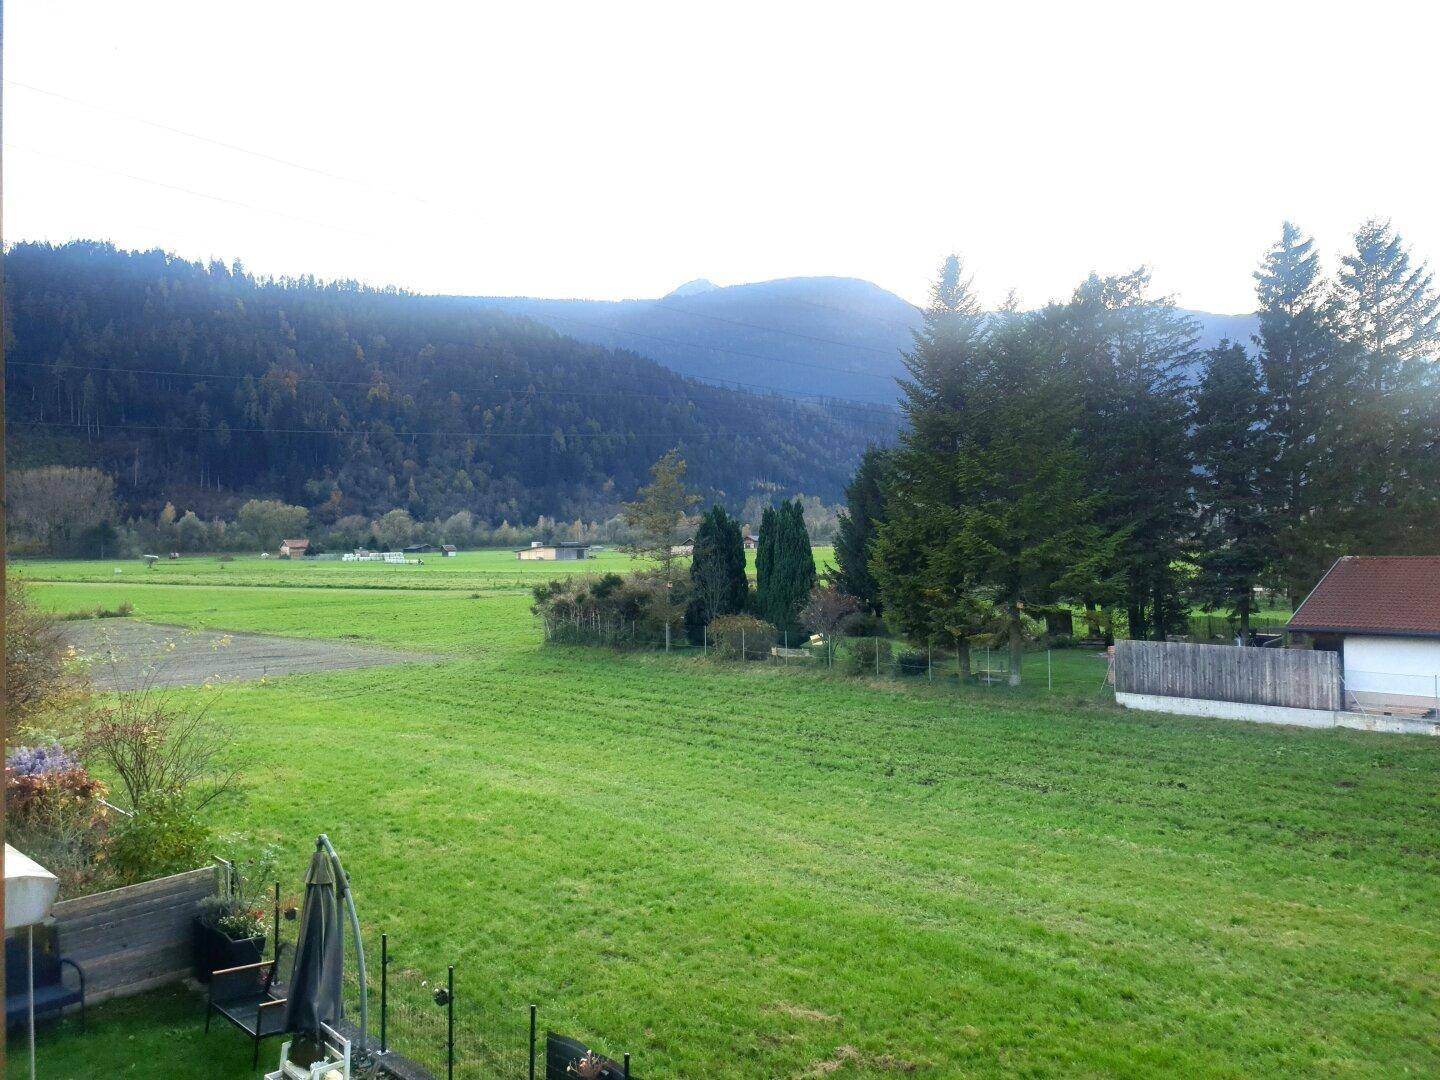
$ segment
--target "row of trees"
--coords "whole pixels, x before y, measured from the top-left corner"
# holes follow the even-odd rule
[[[1440,515],[1440,307],[1427,269],[1415,265],[1387,223],[1369,222],[1360,229],[1334,280],[1323,280],[1312,242],[1288,223],[1256,275],[1260,313],[1253,351],[1237,341],[1199,351],[1197,326],[1168,299],[1150,296],[1147,271],[1085,281],[1068,302],[1033,312],[982,313],[957,257],[943,266],[902,385],[908,426],[897,449],[867,453],[849,489],[837,539],[838,584],[915,640],[964,644],[978,633],[1002,633],[1019,653],[1028,619],[1064,605],[1083,605],[1093,626],[1121,622],[1132,637],[1160,637],[1181,629],[1193,603],[1230,610],[1246,628],[1261,584],[1297,601],[1339,554],[1434,552]]]
[[[661,586],[656,595],[666,598],[665,626],[681,620],[695,630],[721,619],[745,613],[754,614],[781,632],[800,633],[799,615],[817,579],[814,558],[802,503],[797,499],[763,509],[757,541],[756,588],[751,590],[746,571],[745,540],[740,522],[718,503],[696,519],[691,513],[700,500],[685,487],[686,462],[673,449],[652,466],[651,480],[626,507],[626,521],[641,536],[626,549],[654,561]],[[688,574],[681,573],[682,552],[688,540],[690,551]]]

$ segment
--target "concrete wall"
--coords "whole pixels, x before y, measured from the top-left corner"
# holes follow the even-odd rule
[[[1423,718],[1376,715],[1340,710],[1305,709],[1234,702],[1117,692],[1117,703],[1136,710],[1221,719],[1240,720],[1261,723],[1318,728],[1342,727],[1357,730],[1405,734],[1440,736],[1440,720]]]
[[[1347,696],[1364,707],[1391,705],[1422,708],[1440,705],[1440,640],[1408,637],[1387,637],[1351,635],[1344,638],[1343,649],[1344,676]]]

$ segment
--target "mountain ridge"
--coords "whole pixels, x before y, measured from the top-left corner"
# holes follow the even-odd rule
[[[656,299],[596,300],[519,297],[474,297],[474,303],[531,318],[583,341],[637,352],[680,374],[713,381],[735,383],[791,396],[815,396],[890,406],[899,398],[895,380],[904,376],[903,356],[923,318],[921,309],[864,278],[813,275],[721,286],[699,277]],[[1200,324],[1199,348],[1209,348],[1225,337],[1248,345],[1258,323],[1254,314],[1229,315],[1180,308]]]

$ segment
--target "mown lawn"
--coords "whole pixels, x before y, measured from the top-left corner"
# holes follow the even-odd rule
[[[457,965],[463,1076],[516,1076],[528,1002],[541,1005],[542,1024],[636,1056],[636,1072],[649,1077],[1100,1075],[1317,1076],[1434,1075],[1440,1068],[1440,747],[1420,738],[1308,731],[1132,714],[1079,701],[1076,694],[878,682],[762,666],[729,667],[696,659],[542,647],[521,589],[317,590],[176,586],[104,581],[36,586],[37,599],[61,611],[129,598],[143,616],[163,622],[374,640],[451,653],[446,663],[289,678],[227,688],[218,709],[241,736],[245,791],[216,812],[221,830],[288,847],[297,886],[312,835],[326,830],[346,857],[371,938],[388,931],[407,1005],[398,1020],[419,1056],[435,1060],[439,1017],[421,1003],[419,983]],[[96,1010],[91,1033],[52,1027],[41,1042],[42,1077],[186,1075],[198,1047],[222,1049],[206,1076],[251,1076],[238,1036],[219,1030],[198,1042],[199,1007],[167,994]],[[1104,676],[1094,655],[1062,654],[1076,689]]]

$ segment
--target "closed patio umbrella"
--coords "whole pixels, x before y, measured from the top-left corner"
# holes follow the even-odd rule
[[[335,859],[318,843],[307,874],[292,974],[288,988],[284,1030],[318,1042],[323,1038],[320,1024],[334,1025],[342,1014],[342,975],[344,948]]]
[[[27,983],[29,990],[29,1005],[28,1024],[30,1073],[33,1080],[35,1073],[35,1012],[33,972],[34,956],[34,927],[48,917],[58,891],[58,879],[47,870],[6,843],[4,847],[5,909],[5,930],[22,927],[29,929]]]

